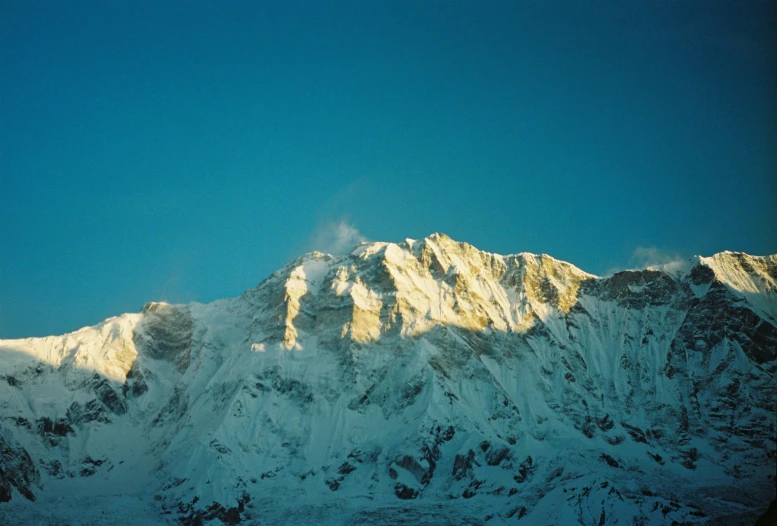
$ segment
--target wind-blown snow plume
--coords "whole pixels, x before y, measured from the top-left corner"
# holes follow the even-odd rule
[[[610,268],[605,272],[604,276],[611,276],[619,272],[626,270],[636,270],[662,266],[683,261],[686,259],[676,253],[660,249],[654,246],[639,246],[635,248],[630,257],[628,266],[615,266]]]
[[[340,255],[350,251],[355,245],[368,240],[355,226],[344,220],[332,221],[318,227],[314,235],[311,248],[314,250],[334,255]]]
[[[660,249],[654,246],[645,247],[639,245],[632,254],[630,261],[634,269],[640,269],[664,265],[683,260],[681,256],[675,253]]]

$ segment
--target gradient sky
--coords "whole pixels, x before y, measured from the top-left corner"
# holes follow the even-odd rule
[[[399,241],[440,231],[487,251],[546,253],[597,274],[661,259],[736,250],[760,255],[777,252],[777,22],[773,2],[625,2],[530,1],[184,2],[1,0],[0,15],[0,339],[64,333],[140,307],[149,300],[206,301],[240,294],[294,257],[312,249],[336,249],[356,239]]]

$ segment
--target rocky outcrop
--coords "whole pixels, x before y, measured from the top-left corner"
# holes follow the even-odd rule
[[[7,502],[12,499],[12,488],[19,492],[22,496],[31,501],[36,499],[34,492],[40,482],[40,475],[33,461],[27,451],[22,446],[14,445],[0,434],[0,503]]]
[[[165,360],[173,363],[178,371],[183,372],[189,367],[192,343],[193,322],[189,310],[185,307],[171,305],[164,303],[150,303],[143,307],[142,312],[145,316],[134,332],[133,337],[134,344],[140,353],[152,359]]]

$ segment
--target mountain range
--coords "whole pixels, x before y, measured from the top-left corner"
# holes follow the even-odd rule
[[[438,233],[423,239],[392,243],[362,243],[343,256],[313,252],[294,260],[240,296],[204,304],[149,303],[138,313],[125,314],[62,336],[0,341],[0,522],[36,524],[585,524],[753,524],[775,498],[777,417],[777,257],[726,252],[600,278],[546,255],[487,253]]]

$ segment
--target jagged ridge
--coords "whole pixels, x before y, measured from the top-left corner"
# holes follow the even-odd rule
[[[66,336],[1,342],[0,374],[9,385],[0,398],[5,417],[0,431],[18,464],[34,458],[25,478],[1,476],[0,486],[39,496],[66,492],[64,483],[75,478],[93,481],[90,492],[131,482],[129,491],[147,493],[150,482],[164,507],[187,520],[283,519],[287,495],[296,493],[323,521],[342,522],[342,514],[327,515],[328,503],[347,501],[353,522],[379,522],[406,501],[405,512],[459,522],[463,514],[482,519],[591,524],[612,518],[651,522],[751,521],[766,507],[774,492],[775,443],[774,376],[777,365],[777,258],[724,253],[655,269],[622,272],[602,279],[545,255],[491,255],[437,233],[421,241],[362,244],[343,257],[314,253],[297,259],[242,296],[205,305],[150,304],[139,314],[125,315]]]

